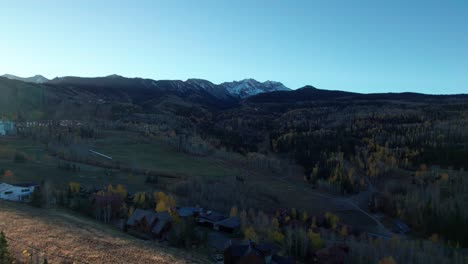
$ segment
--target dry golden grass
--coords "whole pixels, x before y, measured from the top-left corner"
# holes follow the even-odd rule
[[[29,258],[23,254],[23,249],[33,254],[33,260],[47,258],[50,263],[169,263],[173,264],[180,263],[209,263],[209,260],[196,253],[189,252],[163,246],[153,241],[143,241],[129,236],[103,224],[73,214],[66,211],[51,209],[37,209],[27,205],[0,201],[0,230],[4,231],[9,239],[11,251],[18,260],[26,262]]]

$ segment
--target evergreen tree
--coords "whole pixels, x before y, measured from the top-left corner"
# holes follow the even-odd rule
[[[3,231],[1,232],[0,233],[0,263],[4,264],[11,263],[11,259],[8,248],[8,242],[6,239],[6,237]]]

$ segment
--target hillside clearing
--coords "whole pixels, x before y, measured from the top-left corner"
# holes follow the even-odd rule
[[[41,258],[46,256],[50,263],[62,263],[66,261],[80,263],[209,263],[209,260],[195,253],[169,248],[152,241],[142,241],[120,232],[109,226],[81,217],[69,212],[55,209],[38,209],[26,205],[0,201],[0,230],[4,231],[9,239],[12,253],[21,260],[25,257],[20,253],[24,250],[32,251],[35,259],[37,253],[32,248],[39,249]]]

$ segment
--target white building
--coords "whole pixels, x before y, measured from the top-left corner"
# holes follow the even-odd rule
[[[39,185],[29,184],[17,184],[13,185],[5,183],[0,183],[0,199],[8,200],[13,201],[29,201],[31,198],[33,192],[38,186]]]
[[[15,123],[11,121],[1,120],[0,121],[0,136],[14,135],[15,133]]]

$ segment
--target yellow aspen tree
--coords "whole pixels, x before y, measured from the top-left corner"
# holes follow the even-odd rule
[[[315,215],[312,219],[311,229],[312,228],[313,229],[317,228],[316,219]]]
[[[322,248],[323,244],[323,242],[321,238],[319,233],[312,232],[314,231],[310,229],[309,229],[307,233],[307,238],[308,236],[311,245],[314,250],[318,250],[318,249]]]
[[[273,218],[272,222],[271,223],[272,229],[274,230],[278,230],[279,228],[279,222],[277,218]]]
[[[314,167],[312,171],[312,176],[315,180],[318,176],[319,168],[318,162]]]
[[[119,183],[114,191],[114,192],[118,194],[123,198],[121,199],[125,199],[127,197],[128,193],[128,191],[120,184]]]
[[[75,182],[70,182],[69,184],[69,188],[72,193],[79,193],[80,189],[80,184]]]
[[[238,208],[235,206],[233,206],[230,211],[230,217],[237,217],[239,215]]]
[[[340,231],[340,235],[343,237],[347,237],[348,233],[347,227],[346,226],[342,226],[341,230]]]
[[[379,264],[397,264],[393,257],[389,256],[390,257],[386,257],[382,259],[377,263]]]
[[[163,212],[168,210],[166,205],[165,201],[162,200],[158,202],[155,210],[158,212]]]
[[[107,188],[107,193],[109,194],[113,194],[114,193],[114,189],[112,185],[113,184],[109,184]]]
[[[268,235],[269,240],[275,242],[279,244],[282,244],[285,238],[284,234],[283,234],[278,230],[270,230],[269,234]]]
[[[253,227],[249,227],[244,230],[244,235],[245,239],[247,239],[257,243],[258,241],[258,234],[257,236],[256,232]]]
[[[307,212],[304,211],[302,214],[302,216],[301,220],[304,222],[306,222],[308,218],[308,216]]]
[[[291,215],[293,219],[297,219],[297,210],[294,208],[292,208],[291,211]]]

